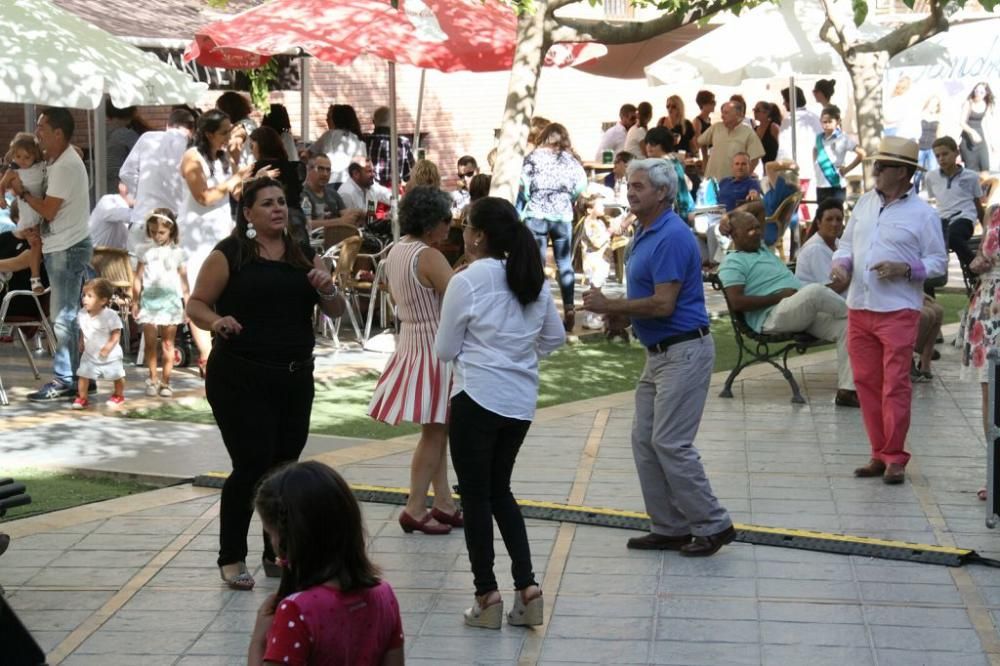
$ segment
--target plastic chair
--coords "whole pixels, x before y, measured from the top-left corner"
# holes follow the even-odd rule
[[[47,288],[41,295],[37,295],[31,290],[17,290],[7,292],[0,303],[0,328],[6,327],[11,329],[16,335],[27,357],[35,379],[40,379],[40,374],[28,344],[27,337],[24,332],[24,328],[42,329],[50,354],[55,355],[55,336],[41,299],[51,291]],[[9,315],[10,305],[14,298],[31,298],[38,316],[17,316]],[[0,405],[5,406],[9,404],[9,400],[3,385],[2,378],[0,378]],[[0,281],[0,293],[6,289],[6,284]]]

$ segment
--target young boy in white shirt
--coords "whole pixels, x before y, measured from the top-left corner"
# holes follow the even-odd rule
[[[936,200],[936,208],[941,220],[946,247],[954,252],[963,265],[968,265],[975,258],[975,253],[969,249],[968,243],[973,234],[976,222],[983,219],[984,212],[981,200],[983,193],[978,174],[956,162],[959,154],[957,145],[953,138],[946,136],[933,141],[932,148],[940,169],[926,173],[925,179],[927,195]]]

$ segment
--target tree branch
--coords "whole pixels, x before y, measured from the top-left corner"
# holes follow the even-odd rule
[[[829,45],[843,58],[847,41],[843,24],[839,19],[832,4],[832,0],[821,0],[826,18],[820,29],[820,38]]]
[[[905,24],[895,29],[883,37],[870,42],[860,42],[851,46],[855,52],[886,52],[890,58],[906,49],[918,44],[935,35],[948,30],[949,23],[944,14],[944,8],[939,0],[930,0],[930,14],[919,21]]]
[[[714,0],[702,3],[685,13],[665,14],[649,21],[620,21],[614,22],[573,17],[549,15],[553,24],[550,35],[552,42],[597,42],[610,45],[641,42],[691,23],[721,11],[735,7],[741,3],[735,0]],[[553,5],[562,0],[554,0]]]

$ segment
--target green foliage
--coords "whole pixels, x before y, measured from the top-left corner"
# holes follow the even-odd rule
[[[860,26],[866,19],[868,12],[868,5],[866,0],[852,0],[853,19],[856,25]],[[912,9],[913,0],[909,0],[909,5]]]
[[[277,61],[272,58],[266,64],[259,68],[247,70],[247,75],[250,81],[251,87],[250,93],[252,105],[256,108],[263,114],[268,113],[270,109],[269,98],[270,88],[271,84],[277,81],[278,65]]]

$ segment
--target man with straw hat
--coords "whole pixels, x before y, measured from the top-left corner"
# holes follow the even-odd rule
[[[860,197],[835,253],[831,277],[851,281],[847,294],[848,314],[848,348],[864,424],[871,443],[871,461],[853,472],[859,477],[881,477],[887,485],[904,482],[904,470],[910,456],[904,449],[910,418],[912,390],[909,373],[923,299],[923,280],[946,273],[948,260],[938,218],[933,208],[914,195],[911,180],[919,167],[917,142],[899,137],[883,137],[878,152],[865,161],[871,161],[876,187]]]

